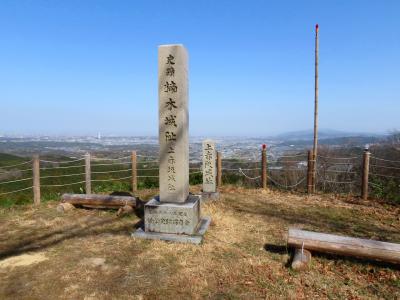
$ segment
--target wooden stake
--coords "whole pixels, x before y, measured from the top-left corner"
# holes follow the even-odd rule
[[[86,153],[85,158],[85,186],[86,194],[91,194],[91,162],[90,153]]]
[[[41,200],[40,183],[40,162],[39,155],[34,155],[33,160],[33,168],[32,166],[33,172],[33,187],[34,201],[34,205],[40,205]]]
[[[303,248],[295,248],[295,250],[292,263],[291,266],[293,270],[300,271],[308,269],[309,266],[311,261],[311,252]]]
[[[57,211],[61,213],[63,213],[67,211],[75,209],[74,205],[73,205],[69,203],[60,203],[57,207]]]
[[[363,155],[363,163],[362,182],[362,189],[361,194],[363,199],[366,200],[368,199],[368,193],[369,173],[369,169],[370,153],[368,149],[369,148],[366,148]]]
[[[217,152],[217,186],[220,187],[222,186],[222,156],[220,152]]]
[[[317,157],[318,139],[318,98],[319,86],[318,82],[319,78],[318,70],[319,56],[319,27],[317,23],[316,27],[315,36],[315,94],[314,113],[314,132],[313,155],[313,165],[312,188],[312,192],[315,192],[316,174],[316,170],[317,166],[316,161]]]
[[[312,194],[313,190],[313,172],[314,168],[313,163],[313,154],[311,150],[309,150],[308,152],[308,156],[307,175],[307,190],[308,194]]]
[[[125,206],[119,208],[117,214],[118,218],[119,217],[126,215],[131,214],[134,212],[134,208],[133,207],[129,205],[125,205]]]
[[[267,188],[267,159],[266,150],[266,146],[267,145],[263,144],[262,149],[262,163],[261,161],[262,167],[262,172],[261,176],[262,180],[262,188],[265,189]]]
[[[137,192],[137,158],[136,151],[132,151],[131,155],[131,159],[132,177],[132,192],[135,193]]]

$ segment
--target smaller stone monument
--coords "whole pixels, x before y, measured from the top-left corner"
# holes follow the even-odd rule
[[[215,142],[208,139],[203,141],[202,147],[203,149],[203,163],[202,167],[203,173],[203,182],[202,199],[203,201],[212,200],[217,200],[219,197],[219,193],[216,186],[216,153]]]

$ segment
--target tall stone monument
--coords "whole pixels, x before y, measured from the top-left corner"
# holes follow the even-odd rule
[[[163,45],[158,48],[159,86],[159,140],[160,148],[159,159],[160,163],[159,170],[159,177],[160,195],[146,203],[144,211],[144,229],[138,229],[133,235],[137,237],[152,239],[158,239],[181,242],[201,243],[203,236],[211,221],[209,217],[201,218],[200,209],[200,197],[189,194],[189,138],[188,129],[189,125],[188,104],[188,57],[187,50],[181,45]]]
[[[217,191],[216,184],[216,150],[214,141],[207,139],[209,140],[204,140],[202,145],[203,151],[203,163],[202,167],[203,173],[203,181],[202,200],[206,200],[210,199],[214,200],[218,199],[219,195]]]
[[[159,158],[160,164],[159,172],[160,184],[160,202],[182,203],[187,200],[189,193],[189,160],[188,111],[188,55],[186,49],[180,45],[167,45],[159,47],[159,59],[158,64],[159,72],[158,76],[159,80],[159,136],[160,154]]]

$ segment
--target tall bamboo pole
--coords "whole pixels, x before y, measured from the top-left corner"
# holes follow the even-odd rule
[[[318,24],[316,24],[315,31],[315,83],[314,116],[314,132],[313,155],[313,177],[312,184],[313,188],[312,189],[314,193],[315,191],[316,177],[316,172],[317,164],[316,162],[317,158],[318,136],[318,81],[319,77],[318,72],[318,66],[319,54],[318,56],[319,48],[319,28]]]

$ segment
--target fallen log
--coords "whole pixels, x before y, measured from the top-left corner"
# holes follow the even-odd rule
[[[308,250],[299,248],[296,248],[294,253],[293,260],[291,266],[293,270],[300,271],[308,269],[309,265],[311,261],[311,254]]]
[[[119,208],[128,205],[132,207],[136,207],[137,198],[132,196],[103,195],[91,194],[63,194],[61,198],[61,203],[69,203],[75,206],[81,206],[97,208]]]
[[[400,244],[391,243],[372,240],[348,237],[307,231],[298,229],[290,228],[288,235],[288,246],[298,248],[302,248],[313,251],[330,253],[335,254],[365,258],[383,261],[399,264],[400,262]]]

